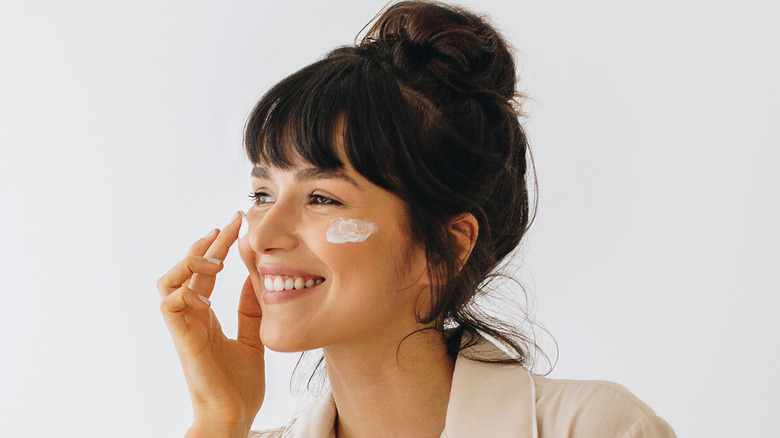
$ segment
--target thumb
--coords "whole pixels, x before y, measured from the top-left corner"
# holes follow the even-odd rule
[[[259,334],[262,318],[262,310],[251,281],[251,277],[248,276],[243,285],[238,308],[238,331],[237,340],[242,343],[258,349],[262,350],[264,347]]]

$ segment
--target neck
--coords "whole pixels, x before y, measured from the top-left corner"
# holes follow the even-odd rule
[[[331,387],[338,412],[336,430],[339,438],[377,437],[440,437],[444,426],[454,366],[454,362],[448,355],[440,333],[432,330],[425,330],[399,341],[355,347],[340,346],[326,347],[324,351]]]

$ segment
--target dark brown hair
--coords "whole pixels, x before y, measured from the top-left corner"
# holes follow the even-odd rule
[[[532,185],[533,166],[524,131],[520,123],[514,61],[503,38],[486,20],[466,10],[432,2],[404,1],[386,8],[356,45],[337,48],[320,60],[282,80],[264,95],[252,112],[246,128],[245,144],[249,160],[286,168],[298,157],[320,168],[343,167],[333,135],[337,123],[343,121],[344,145],[347,160],[363,177],[405,200],[412,237],[425,248],[431,276],[439,286],[432,290],[432,311],[416,316],[424,324],[443,320],[449,352],[454,356],[460,348],[463,335],[473,343],[481,333],[500,341],[513,353],[513,362],[527,363],[528,348],[536,345],[520,330],[481,310],[474,301],[494,275],[493,270],[519,243],[533,219],[529,190]],[[447,226],[453,218],[466,212],[474,215],[479,225],[478,239],[467,262],[460,269],[457,249]]]

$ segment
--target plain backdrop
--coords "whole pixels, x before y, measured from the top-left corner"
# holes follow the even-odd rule
[[[777,267],[780,261],[779,161],[780,77],[778,2],[762,1],[663,0],[652,2],[607,1],[473,1],[462,3],[488,14],[516,48],[521,90],[528,95],[526,125],[538,170],[539,204],[537,219],[521,251],[519,278],[532,294],[537,319],[557,340],[560,353],[552,377],[614,380],[626,386],[672,425],[680,437],[778,436],[780,369]],[[0,417],[0,437],[181,437],[192,418],[187,390],[173,346],[160,315],[155,281],[180,259],[194,240],[249,206],[249,167],[241,148],[242,127],[253,104],[272,84],[337,46],[350,43],[359,30],[385,5],[385,1],[189,1],[5,0],[0,4]],[[254,425],[258,428],[285,424],[303,406],[289,393],[290,375],[298,355],[268,354],[268,400]],[[234,251],[218,281],[212,304],[229,335],[235,333],[235,308],[245,269]]]

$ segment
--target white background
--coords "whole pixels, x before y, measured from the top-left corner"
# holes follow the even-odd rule
[[[606,379],[620,382],[655,409],[683,437],[777,436],[779,370],[778,261],[780,109],[777,2],[749,1],[562,2],[521,0],[468,2],[489,15],[518,50],[522,90],[531,96],[526,124],[536,160],[540,190],[538,217],[526,244],[523,280],[534,294],[538,319],[559,342],[560,358],[553,377]],[[276,2],[250,1],[3,1],[0,5],[0,369],[0,437],[78,436],[83,437],[181,437],[191,418],[188,394],[173,347],[159,313],[155,280],[174,264],[194,240],[249,205],[249,168],[241,149],[241,128],[252,105],[269,86],[338,45],[350,43],[357,32],[385,3],[381,1]],[[269,395],[255,427],[282,425],[295,414],[296,404],[287,387],[296,355],[268,355]],[[229,334],[235,331],[234,311],[244,272],[237,254],[231,254],[214,295],[214,306]]]

